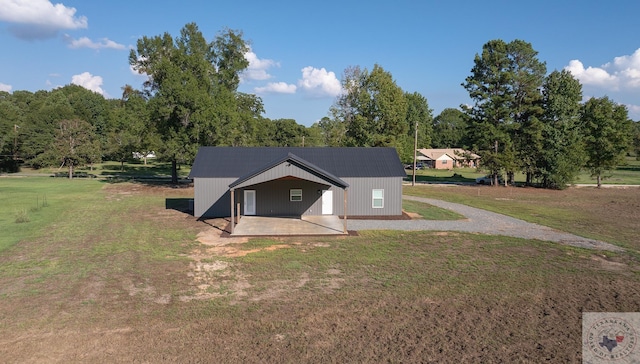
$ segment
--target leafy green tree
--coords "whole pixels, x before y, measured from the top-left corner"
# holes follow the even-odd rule
[[[433,122],[433,131],[432,146],[435,148],[457,148],[465,146],[467,127],[467,121],[466,114],[458,109],[452,108],[446,108],[437,116],[435,118]]]
[[[255,127],[255,146],[276,146],[275,138],[275,134],[276,130],[275,127],[275,123],[270,119],[266,118],[262,118],[256,122]]]
[[[305,147],[314,147],[327,146],[324,142],[323,130],[320,128],[319,123],[315,123],[305,129],[305,138],[303,143]]]
[[[633,124],[633,138],[632,147],[636,157],[636,160],[640,160],[640,122],[636,120]]]
[[[530,44],[520,40],[515,40],[509,43],[499,40],[492,40],[485,44],[480,55],[476,54],[471,74],[463,84],[474,103],[471,107],[463,106],[469,118],[468,136],[473,148],[482,156],[483,165],[490,170],[494,177],[494,185],[497,185],[498,175],[502,169],[511,177],[518,167],[523,168],[529,177],[533,175],[533,165],[541,147],[540,136],[541,124],[538,118],[542,115],[540,90],[547,67],[537,59],[537,53]]]
[[[237,93],[236,98],[239,115],[239,122],[238,127],[233,130],[232,139],[228,144],[235,146],[260,146],[261,144],[257,143],[259,136],[259,127],[264,111],[264,106],[261,98],[253,94]]]
[[[73,178],[74,167],[90,162],[96,153],[96,149],[98,145],[95,141],[94,127],[87,122],[79,119],[63,120],[58,123],[58,127],[55,138],[50,148],[43,155],[52,159],[58,160],[62,166],[67,166],[69,173],[69,179]]]
[[[13,101],[12,95],[7,92],[0,91],[0,172],[18,172],[18,136],[22,123],[20,110]]]
[[[20,160],[36,168],[60,162],[50,151],[52,142],[59,135],[60,121],[77,119],[85,120],[102,133],[92,143],[92,153],[87,154],[87,163],[95,163],[101,160],[103,147],[107,144],[105,136],[108,131],[111,110],[108,102],[103,96],[76,85],[69,85],[50,91],[39,91],[35,93],[24,91],[16,91],[12,94],[4,93],[0,95],[0,127],[7,129],[6,138],[11,137],[12,143],[9,144],[0,140],[3,149],[11,148],[11,160]]]
[[[100,94],[87,89],[81,86],[71,84],[56,90],[63,93],[66,97],[70,106],[73,110],[74,117],[89,122],[94,128],[97,139],[101,142],[102,147],[106,147],[107,138],[109,127],[110,113],[111,109],[107,100]]]
[[[537,161],[543,152],[543,138],[542,133],[543,125],[540,119],[543,114],[541,89],[545,78],[546,70],[546,65],[537,58],[538,52],[533,49],[531,44],[521,40],[514,40],[508,44],[509,58],[511,62],[509,74],[513,97],[511,108],[515,134],[513,136],[517,158],[515,169],[519,166],[526,175],[526,183],[531,184],[535,173]],[[513,173],[516,169],[508,170],[509,180],[513,183]]]
[[[111,105],[111,115],[110,128],[108,136],[108,143],[105,152],[110,159],[121,162],[121,170],[124,170],[124,163],[132,158],[134,153],[138,153],[143,156],[144,163],[147,164],[146,156],[157,149],[159,142],[159,137],[155,131],[155,126],[151,123],[147,106],[147,101],[143,93],[134,89],[129,85],[123,86],[123,94],[121,100],[112,100]]]
[[[59,122],[63,120],[73,120],[75,115],[73,109],[64,93],[58,89],[51,92],[39,91],[34,94],[28,102],[28,110],[26,114],[24,125],[21,129],[23,140],[21,147],[21,152],[25,160],[25,162],[36,168],[50,165],[57,162],[49,158],[50,153],[45,153],[51,146],[52,141],[55,140],[59,131]]]
[[[277,119],[273,121],[275,131],[274,136],[274,141],[276,146],[302,146],[302,138],[305,134],[306,131],[304,126],[298,124],[292,119]]]
[[[536,169],[537,177],[541,178],[542,187],[563,189],[574,180],[584,163],[584,149],[582,143],[582,135],[579,120],[582,96],[582,85],[569,72],[564,70],[560,72],[554,71],[546,77],[543,88],[543,102],[544,114],[542,118],[543,125],[541,133],[542,141],[542,152],[537,160]]]
[[[236,95],[240,72],[249,65],[244,56],[248,48],[242,38],[242,34],[228,29],[217,35],[213,42],[207,42],[195,23],[189,23],[182,28],[179,36],[174,39],[168,33],[150,38],[146,36],[138,40],[136,49],[130,52],[129,63],[136,71],[150,76],[144,85],[149,97],[150,117],[154,122],[162,139],[162,152],[172,163],[172,182],[177,183],[177,161],[192,161],[199,145],[231,144],[233,139],[228,137],[232,131],[238,128],[239,116]]]
[[[624,105],[618,105],[607,97],[601,98],[592,98],[584,104],[581,114],[581,121],[583,130],[586,156],[586,166],[597,179],[597,185],[601,188],[601,178],[603,173],[616,167],[630,147],[632,122],[628,117],[628,111]]]
[[[427,99],[419,93],[416,92],[412,93],[405,93],[405,98],[407,101],[407,110],[406,119],[407,131],[403,142],[405,147],[400,154],[401,160],[409,162],[413,160],[415,139],[416,137],[415,132],[416,124],[418,125],[417,144],[418,148],[429,147],[432,143],[432,132],[433,120],[432,111],[429,107]]]
[[[344,146],[346,143],[345,136],[346,130],[345,123],[335,118],[324,117],[318,122],[318,126],[321,130],[322,135],[323,139],[323,144],[327,146],[334,147]]]
[[[469,116],[468,136],[474,150],[481,156],[483,166],[490,171],[494,179],[494,185],[498,185],[498,175],[508,161],[504,160],[509,151],[507,147],[511,142],[509,128],[512,123],[510,106],[512,102],[513,95],[511,89],[509,71],[511,64],[509,57],[507,44],[501,40],[492,40],[485,44],[480,55],[476,54],[471,76],[467,77],[463,85],[474,103],[471,107],[461,106]]]
[[[407,115],[408,104],[403,91],[394,81],[391,74],[378,65],[375,65],[372,71],[362,70],[358,67],[353,67],[346,69],[341,82],[346,92],[339,96],[331,110],[334,119],[339,120],[345,124],[346,146],[392,146],[397,147],[401,144],[408,132]]]

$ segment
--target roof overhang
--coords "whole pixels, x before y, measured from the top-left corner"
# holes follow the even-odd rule
[[[348,183],[326,171],[289,152],[285,157],[281,158],[254,170],[239,178],[228,186],[232,189],[241,188],[265,182],[281,179],[287,177],[292,177],[311,181],[322,184],[336,186],[343,189],[350,187]]]

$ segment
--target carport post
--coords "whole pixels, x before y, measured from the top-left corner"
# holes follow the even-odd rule
[[[344,233],[347,234],[347,191],[346,187],[343,191],[344,201]]]
[[[231,211],[230,216],[231,222],[230,227],[231,225],[230,231],[231,229],[230,233],[233,234],[234,232],[234,188],[230,189],[231,205]]]

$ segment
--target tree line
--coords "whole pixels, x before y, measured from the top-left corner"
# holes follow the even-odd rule
[[[21,162],[36,168],[55,165],[67,167],[72,177],[74,167],[112,160],[124,163],[135,153],[145,155],[153,151],[162,159],[172,163],[172,180],[177,183],[177,163],[191,163],[200,145],[255,146],[389,146],[396,148],[402,161],[412,161],[415,137],[420,147],[463,147],[481,155],[483,166],[496,177],[504,172],[510,179],[517,170],[526,173],[528,183],[538,182],[547,187],[560,187],[571,181],[581,168],[589,168],[597,177],[613,166],[633,143],[638,150],[640,129],[628,119],[626,108],[606,98],[591,99],[582,105],[581,84],[566,71],[546,73],[546,67],[530,44],[519,40],[508,43],[498,40],[489,41],[475,58],[471,74],[462,85],[469,93],[474,104],[444,110],[434,119],[426,98],[417,92],[406,92],[398,86],[390,73],[377,64],[370,70],[357,66],[346,68],[341,80],[344,92],[336,98],[326,117],[308,128],[291,119],[269,119],[262,116],[265,111],[261,97],[237,91],[241,75],[248,65],[244,55],[249,49],[241,31],[226,29],[219,32],[212,41],[207,41],[194,22],[184,26],[176,38],[168,34],[140,38],[128,57],[133,69],[149,78],[138,88],[125,84],[120,99],[109,99],[76,85],[69,85],[49,91],[0,93],[0,170],[15,171]]]

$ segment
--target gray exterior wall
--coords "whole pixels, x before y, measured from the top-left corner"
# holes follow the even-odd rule
[[[277,180],[246,187],[245,190],[256,190],[256,215],[263,216],[291,216],[314,215],[321,215],[321,194],[323,189],[328,189],[330,186],[299,179],[285,180]],[[290,201],[290,189],[302,189],[302,201]],[[235,196],[241,201],[241,214],[244,214],[244,189],[238,189]]]
[[[230,201],[229,184],[233,183],[238,178],[194,178],[194,216],[199,217],[217,217],[230,216]]]
[[[385,178],[342,178],[345,182],[349,183],[348,194],[347,216],[393,216],[402,214],[402,177],[387,177]],[[334,191],[334,214],[343,216],[344,212],[342,191],[339,189]],[[380,189],[384,190],[384,208],[372,208],[372,189]]]
[[[333,215],[344,215],[344,197],[343,190],[337,186],[301,179],[282,178],[235,189],[235,202],[241,205],[241,214],[244,214],[243,207],[244,189],[256,191],[256,214],[264,216],[287,216],[322,215],[322,207],[321,196],[322,190],[329,189],[333,191]],[[348,201],[347,216],[389,216],[402,214],[402,177],[387,177],[385,178],[340,178],[350,185],[347,194]],[[221,217],[230,215],[230,195],[228,186],[236,180],[235,178],[194,178],[194,217]],[[372,208],[372,189],[384,189],[384,208]],[[302,201],[298,202],[289,202],[289,189],[300,188],[303,194]]]

